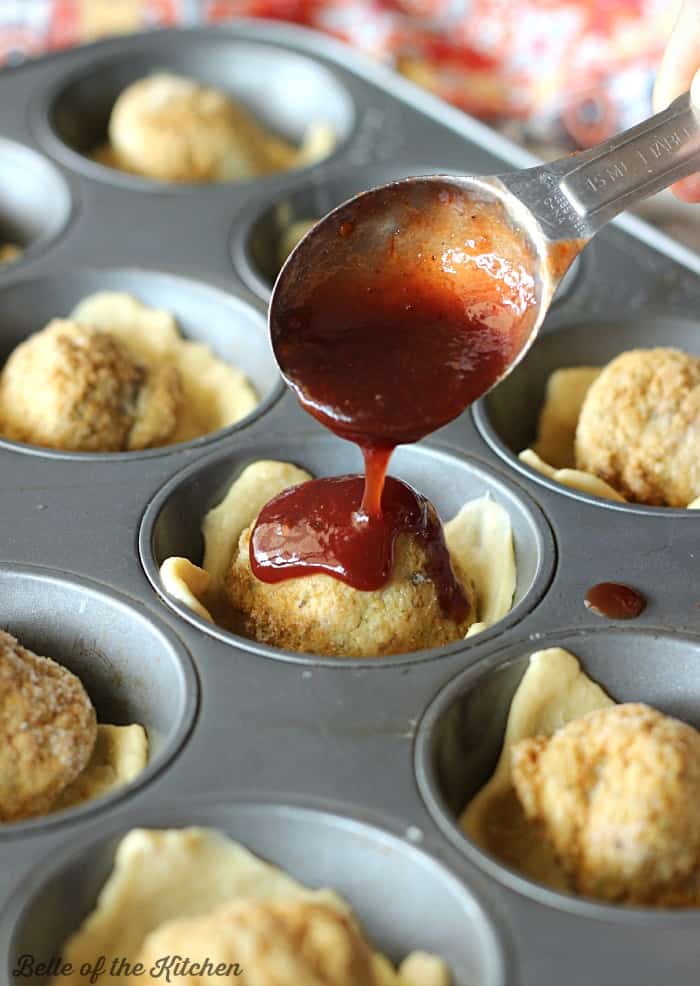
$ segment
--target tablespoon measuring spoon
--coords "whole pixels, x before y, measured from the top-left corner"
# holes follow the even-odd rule
[[[591,149],[524,170],[486,177],[438,175],[405,179],[361,193],[324,217],[297,245],[280,272],[272,294],[269,315],[271,342],[282,373],[306,409],[342,436],[365,444],[386,446],[415,440],[450,420],[502,379],[522,358],[535,339],[562,276],[591,238],[621,211],[700,169],[700,101],[686,92],[659,114]]]

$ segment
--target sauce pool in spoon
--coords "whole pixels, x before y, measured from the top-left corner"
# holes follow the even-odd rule
[[[389,186],[378,201],[376,195],[354,200],[332,215],[336,236],[330,239],[313,231],[285,267],[275,291],[270,318],[271,338],[280,369],[305,410],[340,437],[358,444],[364,456],[366,476],[316,480],[284,492],[262,509],[251,537],[250,556],[254,576],[268,583],[322,571],[359,589],[379,589],[391,576],[395,544],[400,534],[415,537],[426,553],[426,569],[434,581],[444,613],[460,620],[469,606],[452,570],[439,518],[427,500],[407,485],[385,477],[389,460],[396,445],[416,441],[450,421],[492,387],[522,351],[537,316],[537,291],[529,242],[510,227],[497,201],[478,201],[450,182]]]

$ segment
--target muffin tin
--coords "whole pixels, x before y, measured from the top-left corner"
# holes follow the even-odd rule
[[[403,175],[454,171],[492,173],[529,164],[528,156],[481,125],[327,38],[279,24],[239,21],[225,26],[116,39],[5,71],[0,84],[0,230],[28,247],[20,260],[0,270],[0,359],[32,331],[97,289],[124,290],[175,313],[185,334],[205,341],[246,370],[264,398],[258,409],[238,425],[180,446],[114,455],[78,455],[0,442],[0,624],[81,674],[102,718],[141,722],[149,731],[153,755],[147,771],[125,790],[77,810],[0,829],[0,978],[9,982],[19,953],[48,959],[91,907],[110,868],[117,837],[136,825],[213,824],[309,883],[332,885],[352,902],[373,942],[397,960],[414,948],[431,948],[451,962],[455,986],[652,986],[664,981],[695,986],[700,959],[700,911],[667,913],[610,907],[545,891],[500,866],[460,835],[455,816],[495,763],[507,709],[529,653],[544,646],[565,645],[618,700],[640,699],[700,726],[700,594],[696,587],[700,517],[693,512],[611,504],[558,486],[519,463],[515,454],[531,440],[546,376],[555,366],[604,361],[631,345],[679,345],[700,355],[700,259],[633,219],[624,219],[595,238],[561,291],[538,342],[517,370],[479,405],[419,445],[398,449],[391,470],[431,496],[446,519],[466,500],[487,492],[511,513],[518,565],[517,601],[508,617],[478,637],[440,649],[378,660],[332,660],[285,653],[207,626],[161,592],[156,565],[172,551],[201,558],[200,519],[246,462],[273,456],[328,474],[359,469],[359,453],[315,424],[281,386],[266,339],[265,317],[282,205],[290,219],[325,211],[362,188]],[[298,140],[306,123],[321,115],[337,130],[337,150],[321,164],[247,183],[203,186],[167,185],[111,171],[84,155],[102,137],[116,92],[135,77],[160,67],[183,71],[229,90],[284,136]],[[602,579],[631,582],[650,602],[635,624],[611,626],[583,607],[585,589]]]

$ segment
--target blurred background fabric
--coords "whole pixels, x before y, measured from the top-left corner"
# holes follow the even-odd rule
[[[324,31],[395,67],[409,78],[470,113],[479,116],[544,157],[591,145],[633,124],[650,113],[653,81],[679,5],[678,0],[0,0],[0,63],[12,63],[50,51],[111,35],[171,26],[216,22],[243,15],[291,21]],[[665,192],[644,208],[645,216],[700,250],[697,213]]]

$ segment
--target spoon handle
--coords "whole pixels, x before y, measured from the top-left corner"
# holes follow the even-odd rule
[[[688,91],[679,97],[664,111],[592,148],[525,171],[500,176],[501,182],[531,208],[550,240],[588,239],[624,209],[667,187],[676,181],[700,169],[700,106],[694,108]]]

